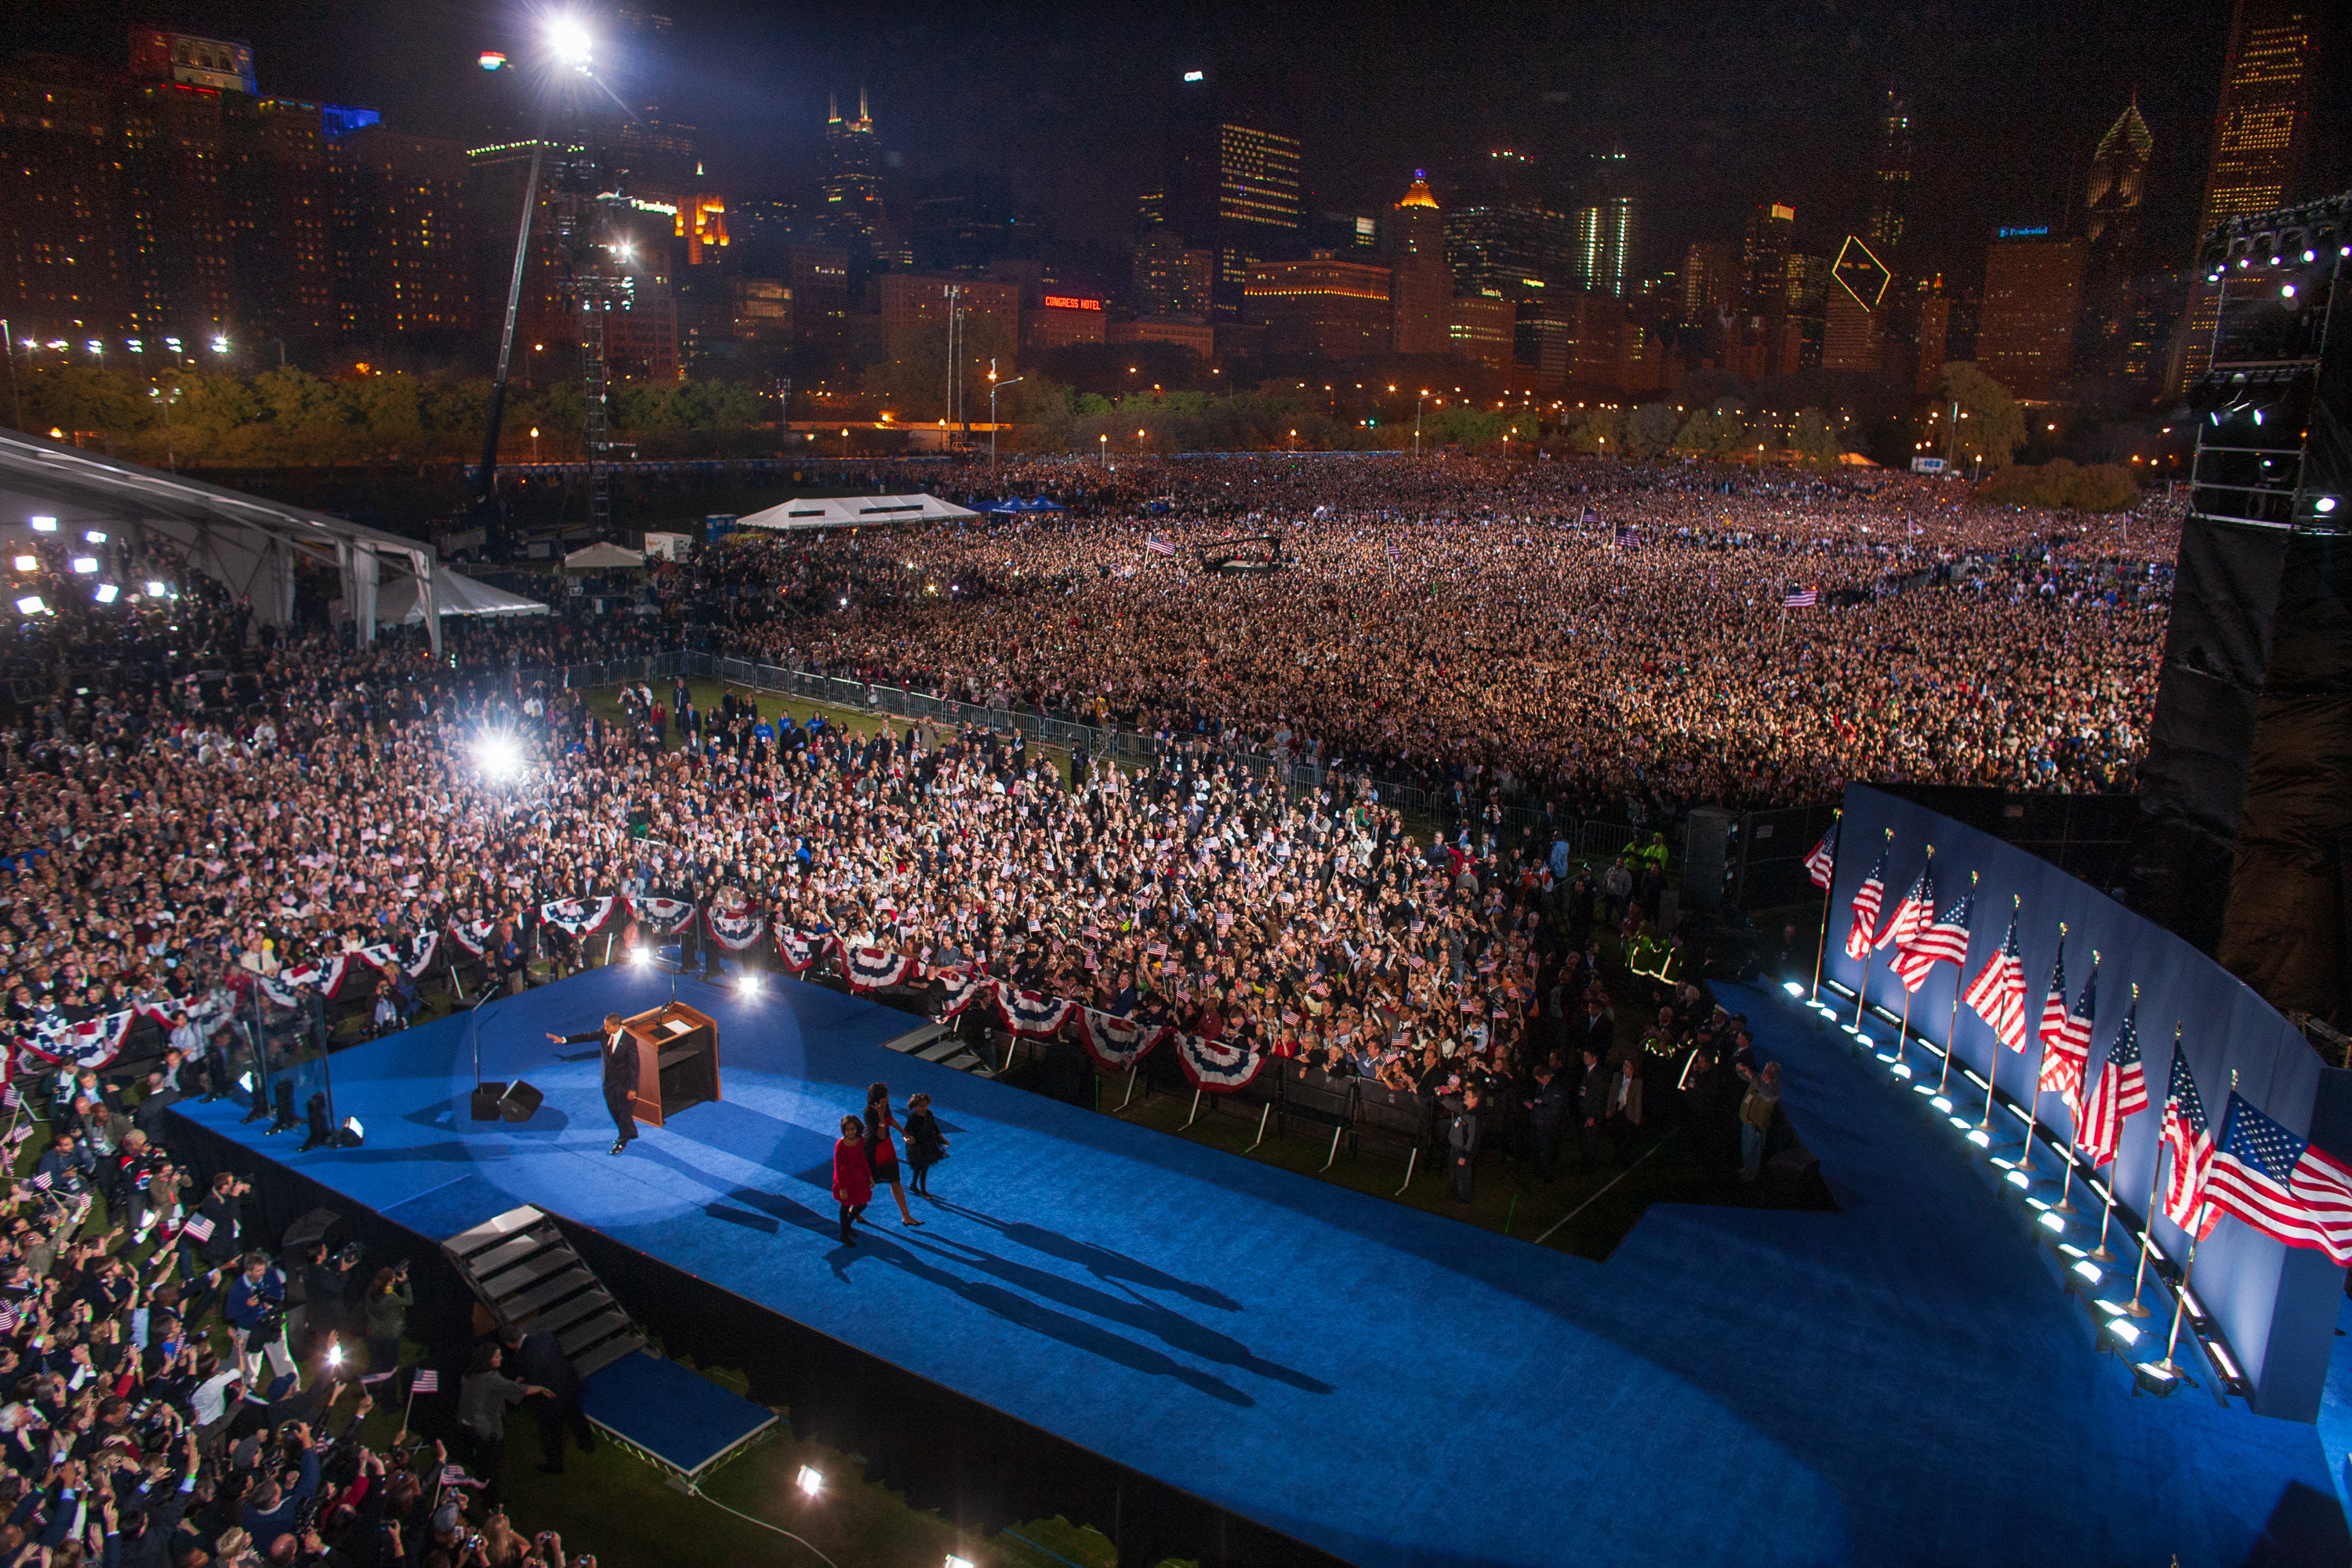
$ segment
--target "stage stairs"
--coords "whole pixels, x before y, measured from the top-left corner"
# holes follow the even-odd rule
[[[516,1327],[526,1332],[551,1331],[583,1378],[645,1347],[646,1338],[542,1210],[526,1204],[443,1241],[442,1247],[501,1331]]]
[[[929,1022],[917,1029],[882,1043],[885,1047],[986,1079],[995,1078],[995,1068],[949,1025]]]

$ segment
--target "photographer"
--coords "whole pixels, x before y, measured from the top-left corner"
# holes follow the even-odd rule
[[[343,1336],[348,1325],[351,1275],[364,1254],[357,1243],[348,1244],[331,1256],[323,1238],[308,1247],[301,1269],[303,1304],[289,1314],[289,1335],[305,1357],[327,1338]]]
[[[258,1374],[265,1356],[277,1377],[291,1377],[295,1367],[287,1340],[286,1280],[266,1255],[255,1251],[246,1256],[240,1274],[228,1287],[223,1313],[238,1335],[237,1352],[239,1366],[249,1386],[259,1386]]]
[[[541,1385],[519,1382],[499,1371],[502,1360],[501,1347],[489,1341],[477,1346],[467,1373],[460,1385],[459,1424],[472,1439],[471,1468],[484,1487],[483,1499],[494,1507],[499,1500],[507,1407],[533,1395],[551,1397],[551,1391]]]
[[[363,1324],[368,1348],[370,1374],[383,1374],[398,1369],[400,1356],[400,1343],[404,1332],[407,1311],[415,1304],[408,1260],[403,1259],[396,1266],[379,1269],[368,1287],[362,1304]]]

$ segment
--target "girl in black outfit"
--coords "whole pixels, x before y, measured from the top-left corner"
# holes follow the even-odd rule
[[[911,1097],[904,1130],[907,1144],[908,1162],[913,1170],[912,1191],[928,1196],[928,1171],[946,1156],[948,1143],[931,1110],[930,1096],[921,1092]]]

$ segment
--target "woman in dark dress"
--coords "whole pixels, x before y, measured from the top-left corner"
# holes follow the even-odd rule
[[[908,1114],[905,1126],[908,1163],[912,1170],[912,1191],[928,1196],[928,1171],[946,1156],[948,1143],[931,1110],[930,1096],[922,1092],[910,1097]]]
[[[921,1226],[924,1223],[911,1215],[900,1178],[896,1151],[890,1137],[896,1124],[890,1106],[887,1084],[877,1082],[870,1086],[866,1119],[867,1152],[875,1186],[888,1185],[900,1211],[905,1226]]]

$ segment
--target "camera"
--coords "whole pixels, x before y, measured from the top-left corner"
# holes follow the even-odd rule
[[[355,1239],[345,1243],[334,1255],[333,1260],[340,1268],[355,1268],[366,1255],[364,1245]]]

